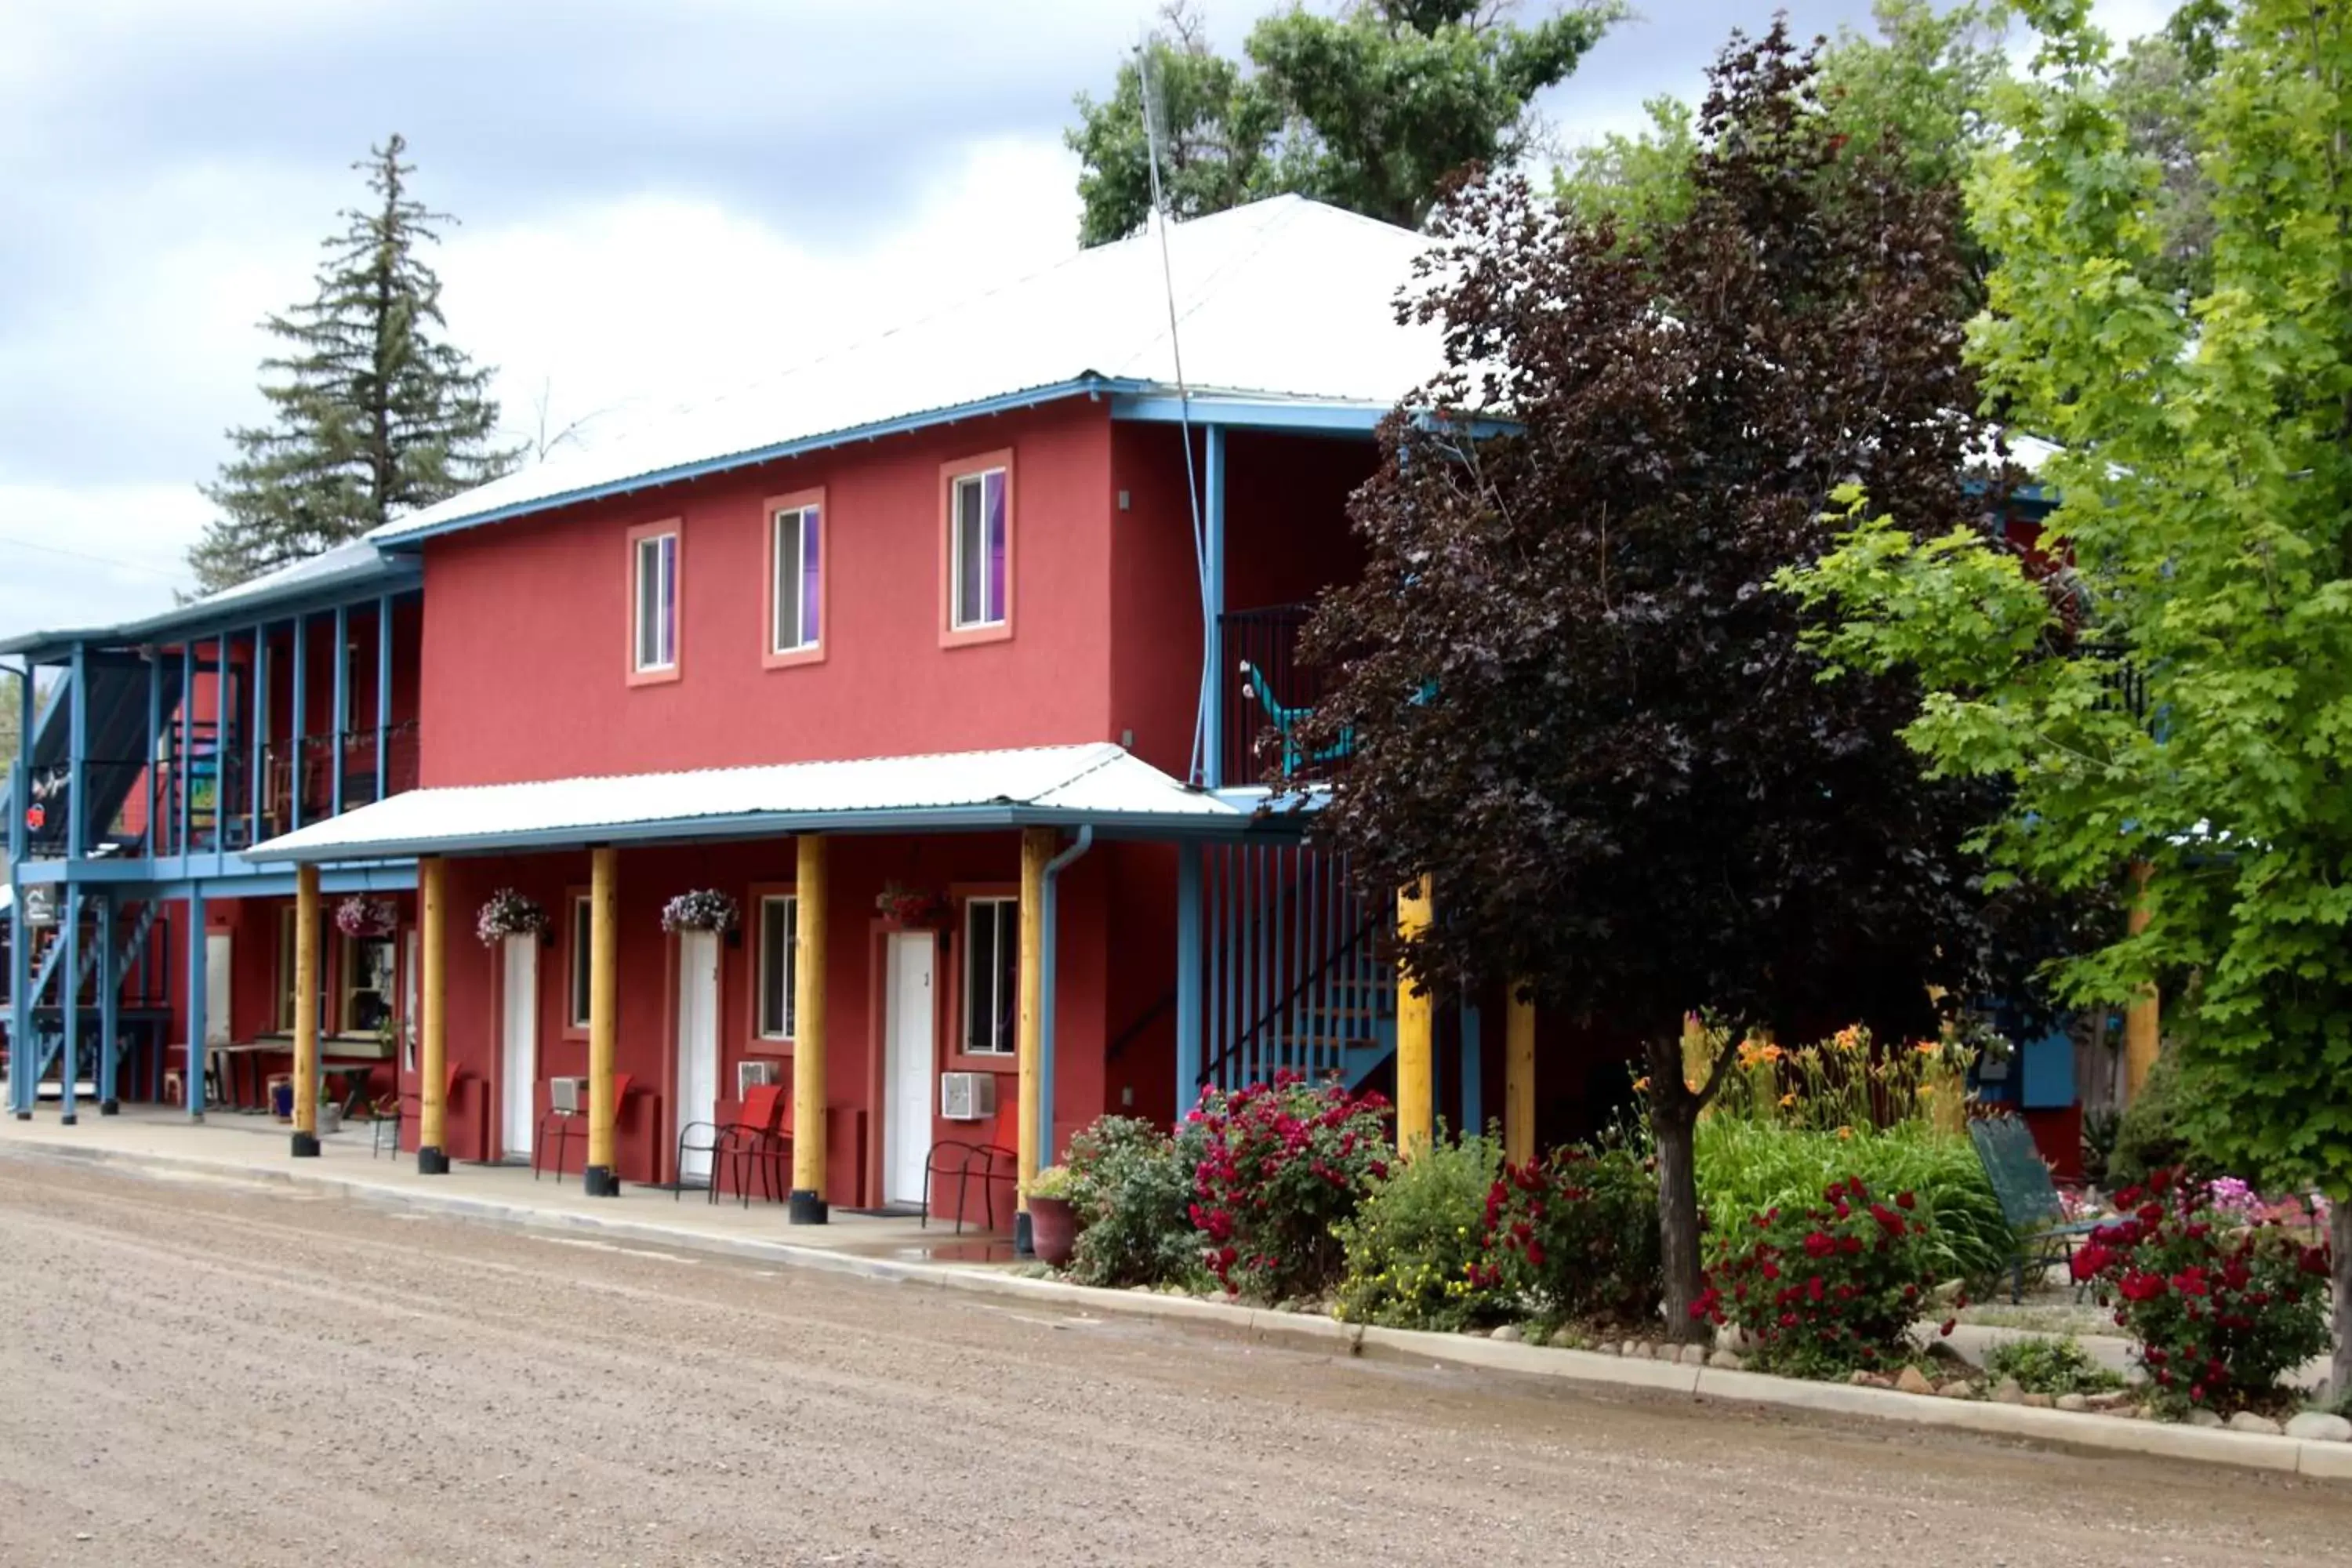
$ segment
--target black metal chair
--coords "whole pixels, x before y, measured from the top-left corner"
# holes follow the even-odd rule
[[[764,1182],[769,1178],[773,1145],[781,1137],[790,1143],[779,1129],[784,1108],[782,1085],[752,1085],[746,1092],[742,1118],[731,1122],[691,1122],[679,1130],[674,1167],[674,1201],[683,1195],[687,1153],[700,1152],[709,1156],[709,1175],[704,1185],[708,1202],[716,1203],[720,1186],[719,1174],[723,1164],[735,1170],[737,1190],[748,1208],[748,1178],[752,1167],[759,1166]]]
[[[588,1108],[584,1105],[568,1110],[552,1106],[540,1120],[532,1151],[532,1166],[535,1183],[541,1174],[541,1156],[548,1147],[551,1130],[554,1139],[554,1175],[561,1181],[570,1142],[575,1139],[586,1143],[588,1136]],[[614,1112],[616,1127],[629,1092],[633,1075],[616,1074],[614,1079]]]
[[[919,1226],[927,1229],[934,1177],[954,1176],[959,1186],[954,1233],[960,1236],[965,1215],[970,1183],[976,1174],[982,1184],[984,1218],[990,1232],[997,1228],[994,1214],[995,1184],[1000,1181],[1017,1182],[1018,1156],[1014,1151],[994,1144],[943,1140],[933,1144],[926,1158],[923,1203]]]

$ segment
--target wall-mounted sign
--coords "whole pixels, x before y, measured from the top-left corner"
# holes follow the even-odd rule
[[[54,887],[47,884],[29,884],[21,889],[24,916],[28,924],[40,927],[54,926],[57,922],[57,900]]]

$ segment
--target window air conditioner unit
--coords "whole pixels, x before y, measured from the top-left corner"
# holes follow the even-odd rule
[[[579,1077],[559,1077],[550,1079],[550,1105],[553,1112],[568,1115],[583,1115],[587,1112],[589,1098],[588,1079]]]
[[[940,1076],[940,1115],[945,1120],[960,1121],[977,1121],[993,1117],[996,1110],[996,1075],[989,1072],[946,1072]]]
[[[773,1060],[746,1059],[738,1063],[738,1100],[746,1099],[750,1089],[755,1086],[771,1086],[780,1082],[779,1063]]]

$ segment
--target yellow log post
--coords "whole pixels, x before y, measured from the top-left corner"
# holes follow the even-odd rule
[[[295,1042],[293,1068],[291,1153],[296,1157],[315,1157],[320,1152],[317,1133],[317,1100],[319,1089],[320,933],[320,874],[317,866],[305,863],[297,868]],[[194,1037],[204,1028],[204,1019],[193,1020],[190,1037]]]
[[[1019,913],[1017,1058],[1017,1158],[1018,1187],[1015,1253],[1030,1254],[1030,1189],[1041,1163],[1041,1099],[1043,1036],[1044,900],[1045,868],[1057,850],[1057,836],[1052,828],[1030,827],[1022,831]]]
[[[2137,1098],[2156,1064],[2160,1051],[2160,998],[2158,987],[2151,982],[2126,1008],[2125,1036],[2126,1103]],[[2147,897],[2152,868],[2145,862],[2134,865],[2131,872],[2137,889],[2128,918],[2128,931],[2135,936],[2144,931],[2150,919]]]
[[[420,973],[419,1138],[418,1168],[421,1174],[446,1174],[450,1167],[446,1149],[447,1088],[446,1056],[445,861],[436,856],[419,859],[418,875]]]
[[[1509,997],[1507,1018],[1504,1135],[1506,1158],[1516,1165],[1530,1162],[1535,1156],[1535,1010],[1533,1001],[1514,988]]]
[[[827,1082],[824,966],[826,960],[826,839],[807,832],[797,836],[793,1058],[792,1067],[793,1131],[793,1187],[788,1203],[793,1223],[825,1224],[828,1216],[825,1185],[827,1157],[825,1118]]]
[[[617,1196],[620,1191],[615,1148],[615,1129],[618,1110],[615,1073],[617,1030],[617,850],[608,846],[592,848],[590,943],[588,1160],[584,1171],[584,1188],[590,1196]]]
[[[1399,963],[1397,1019],[1397,1142],[1400,1153],[1408,1155],[1428,1146],[1433,1135],[1433,998],[1410,981],[1401,955]],[[1397,902],[1397,923],[1402,945],[1408,948],[1431,923],[1432,899],[1431,881],[1425,874],[1415,886],[1400,890]]]

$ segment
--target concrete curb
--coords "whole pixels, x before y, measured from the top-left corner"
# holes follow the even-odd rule
[[[579,1233],[892,1282],[1059,1304],[1097,1313],[1184,1323],[1314,1352],[1437,1363],[1467,1368],[1811,1413],[1905,1422],[2075,1450],[2139,1455],[2352,1482],[2352,1445],[2245,1434],[2116,1416],[1955,1399],[1436,1332],[1348,1324],[1319,1314],[1280,1311],[1193,1297],[1096,1288],[983,1268],[864,1257],[761,1238],[718,1237],[643,1222],[415,1191],[274,1166],[42,1142],[0,1144],[0,1158],[58,1157],[93,1164],[268,1183],[525,1230]]]

